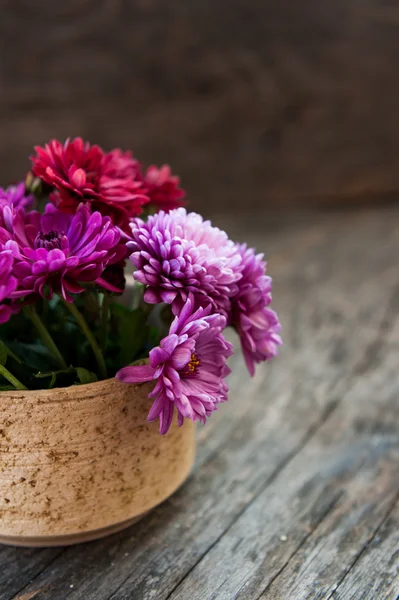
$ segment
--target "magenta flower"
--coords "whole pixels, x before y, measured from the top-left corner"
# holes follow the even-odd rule
[[[131,224],[133,241],[127,244],[132,251],[131,260],[136,269],[134,276],[136,280],[146,285],[145,300],[149,303],[157,303],[164,302],[172,305],[174,315],[178,313],[190,293],[194,295],[195,305],[207,306],[211,302],[215,312],[228,316],[230,312],[230,297],[238,292],[237,282],[241,277],[241,256],[233,242],[229,240],[226,233],[215,227],[196,213],[187,213],[185,209],[180,208],[167,213],[163,211],[149,217],[146,223],[138,219]]]
[[[164,210],[165,212],[180,207],[184,204],[182,200],[185,196],[185,192],[179,186],[180,181],[178,177],[172,175],[169,165],[164,165],[159,168],[151,164],[147,170],[144,177],[144,183],[147,194],[150,200],[151,205],[155,206],[157,210]]]
[[[50,186],[56,188],[56,192],[51,195],[51,199],[57,207],[66,212],[75,212],[79,204],[83,201],[91,204],[93,209],[110,216],[117,225],[127,228],[129,219],[138,215],[142,212],[142,206],[148,202],[149,198],[144,194],[138,164],[128,152],[124,153],[118,149],[105,154],[99,146],[91,146],[80,138],[66,141],[63,145],[58,140],[52,140],[43,148],[39,146],[35,148],[36,156],[31,157],[34,175],[41,178]]]
[[[32,207],[34,200],[34,196],[26,192],[25,182],[21,182],[15,185],[11,186],[7,188],[0,188],[0,210],[6,206],[17,209],[21,208],[25,210],[29,209]]]
[[[266,275],[266,264],[263,260],[263,254],[255,255],[254,249],[248,248],[244,245],[237,246],[242,257],[243,263],[242,279],[238,283],[238,292],[232,302],[232,315],[233,323],[239,334],[244,356],[249,372],[253,377],[255,370],[255,364],[272,358],[278,354],[278,346],[283,342],[278,334],[281,328],[276,312],[267,307],[271,304],[272,279]]]
[[[220,314],[210,314],[210,308],[200,308],[193,312],[193,300],[188,298],[179,316],[176,316],[170,328],[169,335],[162,340],[159,346],[150,351],[149,364],[141,366],[129,366],[121,369],[116,376],[120,381],[128,383],[139,383],[155,380],[156,384],[149,396],[155,399],[148,416],[149,421],[160,418],[160,433],[165,434],[171,425],[175,407],[177,408],[179,426],[187,418],[204,423],[209,415],[217,408],[217,404],[226,400],[228,388],[224,378],[231,372],[225,361],[233,352],[231,343],[227,342],[221,333],[226,324],[226,319]]]
[[[26,214],[20,211],[13,212],[12,231],[0,227],[0,245],[11,252],[14,258],[13,275],[18,279],[18,289],[13,293],[13,297],[24,297],[34,293],[50,299],[54,293],[60,293],[69,302],[73,301],[72,295],[84,291],[83,284],[94,283],[113,291],[119,291],[101,278],[105,267],[123,259],[126,254],[126,246],[121,241],[121,234],[108,217],[103,217],[97,211],[91,214],[87,206],[81,205],[74,215],[63,213],[50,204],[42,215],[34,211]]]
[[[14,260],[10,251],[2,251],[0,254],[0,324],[7,322],[10,318],[12,314],[12,308],[9,304],[5,304],[3,300],[10,300],[12,294],[15,290],[17,286],[17,280],[12,274],[12,269]]]
[[[34,201],[34,196],[26,193],[25,183],[21,182],[15,186],[11,186],[5,189],[0,187],[0,227],[7,229],[8,231],[12,231],[12,221],[14,212],[20,210],[24,211],[30,209]]]

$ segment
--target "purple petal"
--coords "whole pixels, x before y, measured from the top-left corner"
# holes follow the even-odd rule
[[[167,304],[171,304],[175,299],[177,295],[177,291],[169,291],[165,290],[167,291],[162,291],[160,292],[160,296],[163,302],[164,302]]]
[[[165,397],[163,394],[159,394],[152,405],[150,410],[148,414],[147,420],[151,422],[158,418],[161,413],[164,409],[166,404],[169,402]]]
[[[169,356],[170,356],[175,349],[178,343],[178,336],[175,334],[171,334],[161,340],[160,344],[161,348],[167,352]]]
[[[160,302],[161,300],[160,295],[152,289],[148,288],[145,292],[144,297],[145,302],[149,303],[150,304],[156,304]],[[135,277],[138,281],[140,280],[136,277],[137,273],[136,272]]]
[[[162,435],[166,434],[168,431],[172,422],[174,409],[174,405],[173,402],[167,401],[164,408],[160,415],[160,426],[159,430]]]
[[[154,368],[149,365],[129,366],[120,369],[116,374],[116,378],[120,381],[126,383],[140,383],[152,381],[154,378]]]
[[[149,355],[151,367],[155,369],[169,359],[170,355],[167,351],[162,348],[158,347],[156,347],[151,350]]]
[[[174,351],[171,358],[171,363],[175,370],[179,370],[184,368],[189,362],[191,358],[191,354],[192,354],[190,349],[186,347],[177,347]]]

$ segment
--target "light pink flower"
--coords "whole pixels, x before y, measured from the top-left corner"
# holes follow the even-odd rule
[[[212,304],[214,311],[228,316],[231,310],[230,298],[238,292],[237,283],[241,277],[241,256],[234,243],[230,240],[225,232],[215,227],[196,213],[187,213],[183,207],[166,213],[162,211],[148,218],[147,222],[137,219],[131,224],[133,241],[127,244],[132,253],[131,260],[136,269],[134,276],[136,280],[146,285],[145,300],[149,303],[157,303],[164,302],[172,305],[173,312],[177,315],[190,293],[193,294],[195,305],[205,306]]]

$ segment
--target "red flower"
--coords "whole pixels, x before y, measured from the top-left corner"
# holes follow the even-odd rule
[[[52,140],[43,148],[39,146],[35,146],[36,156],[31,157],[34,176],[39,177],[49,185],[69,194],[74,198],[77,206],[82,200],[96,197],[98,186],[98,178],[104,153],[99,146],[91,146],[88,142],[84,143],[80,137],[71,141],[67,139],[63,145],[57,140]]]
[[[44,148],[35,146],[36,156],[31,157],[34,175],[40,178],[57,191],[50,195],[52,200],[62,211],[74,213],[82,201],[92,204],[93,210],[98,210],[104,215],[110,215],[116,224],[126,229],[130,218],[137,216],[142,212],[142,206],[150,201],[145,193],[139,172],[139,165],[128,152],[124,153],[118,148],[106,154],[99,146],[92,146],[78,137],[73,140],[68,140],[63,144],[56,140],[51,140]]]
[[[111,216],[117,224],[123,225],[127,225],[130,218],[137,216],[142,213],[142,206],[148,203],[149,199],[141,179],[139,163],[132,157],[130,152],[123,153],[120,149],[115,149],[110,152],[103,155],[101,166],[101,172],[98,183],[99,191],[98,203],[96,208],[103,214],[107,214]]]
[[[186,204],[181,200],[185,195],[185,191],[179,188],[180,181],[178,177],[171,174],[171,169],[167,164],[159,168],[151,164],[148,168],[144,178],[144,185],[151,204],[155,206],[159,210],[168,211]]]
[[[140,170],[140,165],[138,161],[132,157],[132,153],[129,151],[123,152],[119,149],[113,149],[111,152],[104,154],[102,162],[102,173],[104,176],[116,178],[130,178],[134,180],[141,179],[139,178]]]

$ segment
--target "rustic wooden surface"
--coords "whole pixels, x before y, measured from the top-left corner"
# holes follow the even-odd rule
[[[50,0],[0,0],[0,179],[2,183],[19,177],[25,169],[32,146],[55,136],[61,138],[79,134],[107,146],[133,147],[143,161],[170,162],[181,176],[196,207],[217,206],[221,208],[265,204],[272,207],[309,202],[329,203],[379,201],[394,197],[399,188],[399,81],[397,74],[399,47],[399,4],[391,0],[169,0],[70,0],[61,3]]]
[[[275,285],[274,299],[284,327],[285,346],[278,361],[260,368],[252,381],[246,374],[239,353],[234,357],[230,399],[199,432],[198,460],[193,474],[181,490],[140,523],[105,540],[66,549],[28,550],[0,547],[0,600],[281,600],[361,600],[396,599],[399,595],[399,271],[399,210],[387,209],[367,212],[300,216],[278,223],[275,218],[237,220],[230,223],[230,232],[268,252]]]

